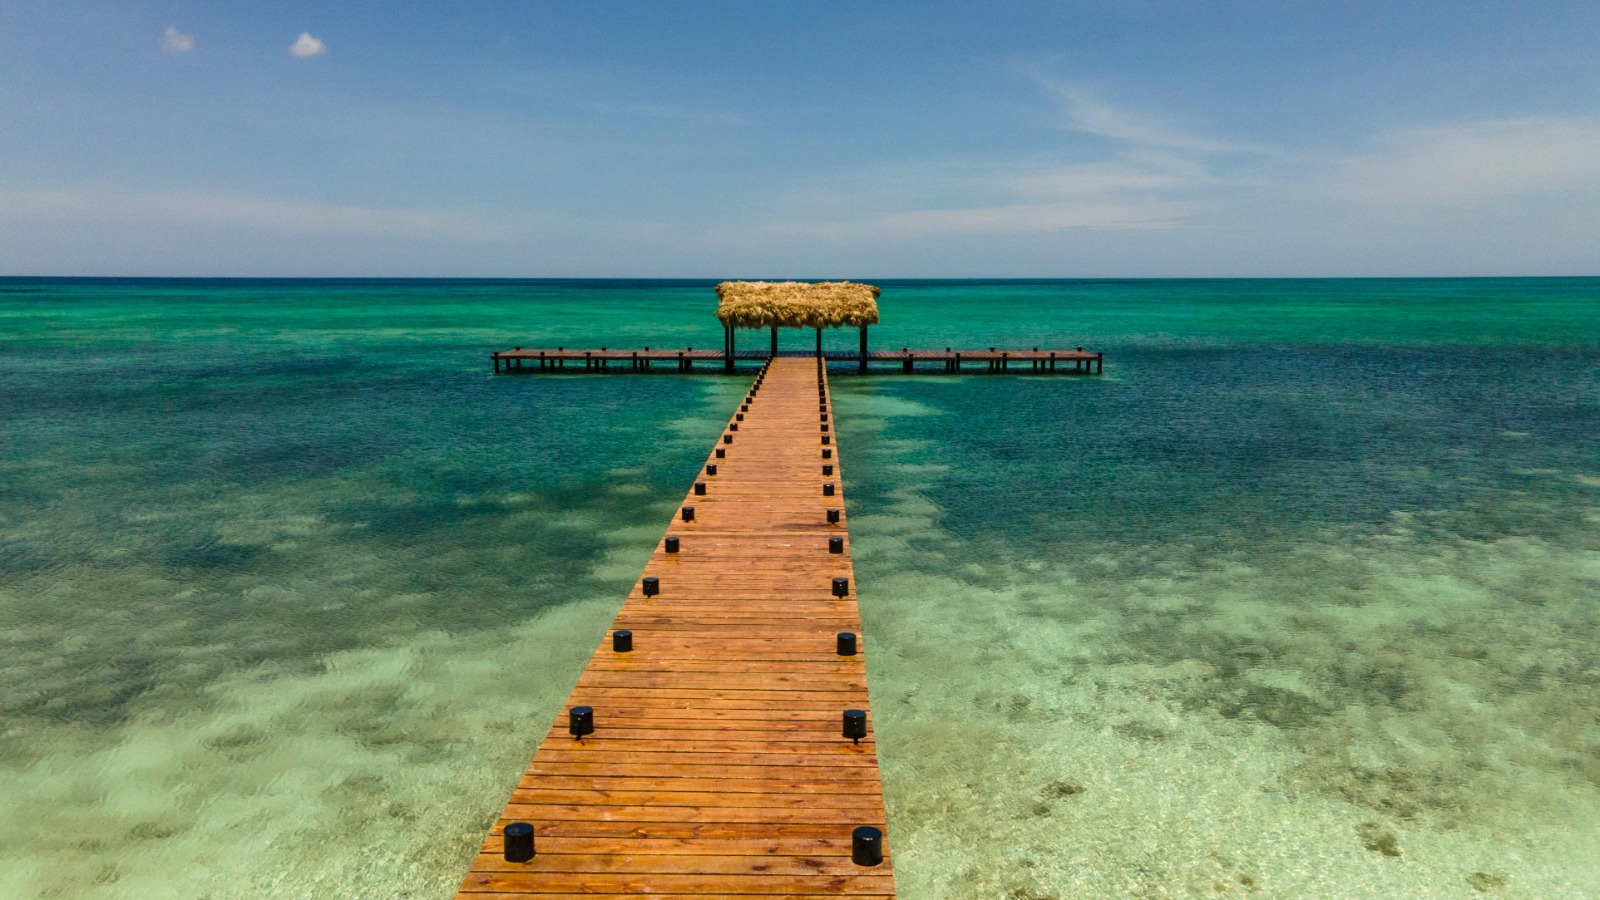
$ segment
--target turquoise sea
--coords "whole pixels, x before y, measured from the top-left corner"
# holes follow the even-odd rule
[[[834,390],[898,882],[903,898],[1252,897],[1600,897],[1600,279],[1497,280],[884,282],[876,346],[1085,346],[1107,352],[1104,377],[835,375]],[[0,280],[0,897],[446,897],[639,570],[746,381],[717,375],[493,377],[487,353],[510,345],[721,346],[710,282]]]

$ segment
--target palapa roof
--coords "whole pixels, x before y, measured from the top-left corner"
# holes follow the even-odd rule
[[[757,282],[729,281],[716,285],[716,291],[720,301],[716,316],[726,325],[748,328],[782,327],[813,328],[872,325],[879,321],[876,299],[881,292],[877,286],[848,282]]]

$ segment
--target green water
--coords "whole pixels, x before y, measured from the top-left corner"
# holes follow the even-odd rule
[[[1600,279],[1568,280],[886,283],[876,346],[1092,346],[1109,354],[1104,378],[837,376],[834,382],[898,883],[905,898],[1600,896]],[[744,383],[715,375],[492,378],[486,352],[513,344],[721,346],[708,284],[663,282],[134,282],[0,280],[0,897],[446,897],[655,541]]]

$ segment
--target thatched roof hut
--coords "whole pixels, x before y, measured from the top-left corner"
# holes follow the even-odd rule
[[[716,291],[720,300],[717,316],[725,326],[737,328],[823,328],[847,326],[862,327],[879,323],[876,299],[881,292],[877,286],[847,282],[754,282],[730,281],[717,284]]]

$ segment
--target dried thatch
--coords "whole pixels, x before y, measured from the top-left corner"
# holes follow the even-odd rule
[[[872,325],[879,321],[876,299],[881,292],[877,286],[847,282],[750,282],[730,281],[717,284],[716,289],[720,302],[716,316],[726,325],[744,328],[788,327],[813,328]]]

